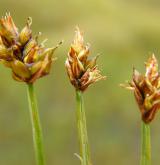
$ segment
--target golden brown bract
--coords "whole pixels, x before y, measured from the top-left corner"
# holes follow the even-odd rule
[[[44,43],[43,41],[40,45],[38,42],[38,35],[34,37],[32,37],[32,31],[30,27],[32,23],[32,19],[28,18],[26,25],[23,29],[22,29],[20,33],[15,25],[10,14],[6,14],[6,16],[1,18],[0,21],[1,28],[0,31],[0,59],[5,66],[9,67],[12,71],[12,75],[15,80],[24,82],[28,83],[32,83],[36,81],[37,79],[46,75],[49,74],[52,62],[55,59],[52,57],[55,50],[61,43],[61,42],[55,47],[49,48],[45,48]]]
[[[99,71],[97,66],[96,63],[98,56],[95,57],[91,59],[88,58],[89,54],[89,45],[84,45],[83,36],[78,27],[76,28],[75,37],[73,42],[71,45],[68,55],[68,57],[65,64],[70,81],[74,87],[78,90],[84,91],[90,85],[100,80],[105,79],[105,76],[102,76]]]
[[[138,71],[134,69],[133,71],[133,75],[132,80],[129,84],[130,85],[125,87],[128,89],[130,89],[134,91],[134,94],[140,110],[142,115],[142,120],[146,123],[147,123],[151,122],[154,118],[157,111],[160,107],[160,75],[158,71],[158,64],[157,60],[154,55],[151,56],[145,64],[146,70],[146,71],[145,75],[141,75]]]

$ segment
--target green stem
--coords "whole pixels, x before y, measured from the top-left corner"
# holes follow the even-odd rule
[[[151,150],[150,135],[150,125],[145,123],[142,121],[142,127],[141,129],[142,133],[141,137],[142,135],[141,145],[142,143],[141,150],[141,165],[151,165]]]
[[[32,125],[32,129],[34,145],[36,157],[37,165],[43,165],[45,164],[44,161],[43,149],[42,140],[42,132],[40,122],[38,111],[38,109],[36,99],[34,88],[33,84],[28,84],[28,98],[30,109],[30,113]]]
[[[87,129],[86,124],[86,120],[84,106],[83,96],[81,91],[76,91],[77,108],[77,118],[78,134],[80,149],[80,151],[81,165],[91,165],[90,160],[89,148],[88,143]]]

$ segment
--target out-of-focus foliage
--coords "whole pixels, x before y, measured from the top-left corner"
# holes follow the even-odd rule
[[[0,0],[0,16],[5,15],[9,10],[15,22],[20,28],[24,26],[24,22],[29,15],[33,18],[32,32],[41,31],[43,34],[41,40],[48,38],[47,46],[54,46],[59,40],[64,39],[64,43],[55,54],[59,58],[53,65],[52,71],[50,75],[36,82],[36,93],[37,93],[44,136],[47,164],[50,165],[72,165],[79,164],[79,160],[73,154],[78,151],[75,118],[75,94],[66,74],[64,63],[70,44],[73,39],[76,24],[84,31],[85,40],[91,43],[91,53],[94,55],[101,53],[98,63],[103,75],[107,75],[107,80],[99,82],[90,88],[85,94],[86,113],[87,117],[88,131],[92,153],[93,164],[102,165],[108,164],[113,165],[117,164],[121,165],[125,165],[129,164],[134,165],[139,163],[140,143],[140,114],[132,93],[120,88],[118,84],[131,77],[133,65],[142,73],[144,70],[144,61],[154,52],[158,60],[160,60],[160,20],[160,0],[133,0],[68,0],[64,1],[48,0],[23,0],[19,1],[13,0]],[[0,68],[0,127],[0,164],[5,165],[34,165],[34,155],[32,143],[31,129],[25,85],[12,80],[10,70],[1,65]],[[158,165],[160,149],[160,114],[158,113],[155,120],[151,125],[152,131],[152,157],[154,165]]]

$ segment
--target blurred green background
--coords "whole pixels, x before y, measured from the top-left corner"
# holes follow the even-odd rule
[[[39,30],[43,34],[40,40],[48,38],[47,46],[56,45],[62,38],[66,42],[56,51],[55,55],[59,58],[54,64],[50,75],[43,78],[36,82],[36,90],[43,130],[46,155],[46,160],[48,165],[76,165],[80,164],[79,160],[73,154],[79,152],[78,148],[75,115],[75,95],[73,87],[70,84],[65,70],[64,63],[66,56],[74,35],[75,26],[77,25],[84,31],[85,41],[91,43],[91,54],[95,55],[101,53],[98,63],[103,75],[107,75],[107,80],[99,82],[88,89],[84,96],[85,100],[88,130],[93,165],[135,165],[139,164],[140,155],[140,114],[136,104],[132,93],[119,87],[119,84],[132,77],[132,67],[135,66],[139,71],[144,72],[144,61],[154,52],[160,61],[160,0],[154,0],[79,0],[23,0],[19,1],[11,0],[0,0],[0,16],[5,15],[9,10],[20,30],[23,27],[28,16],[33,17],[33,24],[32,28],[35,35]],[[31,127],[28,108],[26,90],[26,85],[12,80],[10,70],[0,64],[0,165],[34,165],[34,154],[32,142]],[[154,165],[159,165],[160,159],[160,114],[157,114],[156,119],[151,123],[152,133],[152,161]]]

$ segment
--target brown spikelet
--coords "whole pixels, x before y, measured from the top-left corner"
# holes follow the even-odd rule
[[[134,92],[135,98],[139,107],[140,111],[141,111],[142,119],[145,123],[147,123],[151,122],[154,118],[157,111],[160,107],[160,75],[158,71],[158,63],[156,57],[153,55],[152,55],[145,64],[146,70],[146,71],[145,75],[141,75],[138,71],[134,69],[133,72],[132,81],[128,83],[128,85],[124,86],[128,89],[132,89]]]
[[[89,85],[93,84],[93,83],[106,78],[104,77],[106,76],[102,76],[99,71],[97,65],[96,66],[97,57],[95,57],[91,59],[88,58],[89,54],[89,45],[84,45],[83,35],[81,31],[80,31],[78,27],[76,27],[75,36],[72,44],[71,45],[65,64],[70,81],[72,84],[76,89],[77,90],[85,91]]]
[[[26,24],[24,28],[19,32],[10,14],[6,14],[6,16],[1,18],[0,21],[1,28],[0,29],[0,61],[6,66],[12,69],[12,76],[16,81],[20,81],[28,83],[32,83],[36,81],[37,79],[46,75],[50,72],[51,64],[53,60],[52,55],[53,57],[54,50],[62,43],[60,42],[56,47],[50,48],[45,48],[43,42],[40,45],[38,42],[38,36],[34,37],[32,35],[31,25],[33,20],[29,17]]]

